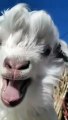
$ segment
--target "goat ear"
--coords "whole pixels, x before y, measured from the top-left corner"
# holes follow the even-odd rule
[[[57,59],[58,58],[61,58],[65,61],[63,62],[68,62],[68,47],[66,43],[62,41],[60,43],[55,45],[54,49],[54,53]]]

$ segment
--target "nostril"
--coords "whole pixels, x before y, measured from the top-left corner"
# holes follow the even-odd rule
[[[6,58],[4,62],[4,66],[7,68],[10,68],[11,70],[12,66],[9,59]]]
[[[21,70],[28,69],[30,64],[30,61],[25,61],[24,64],[23,64],[20,66],[18,66],[18,70]]]
[[[9,64],[6,64],[6,67],[11,69],[13,67]]]

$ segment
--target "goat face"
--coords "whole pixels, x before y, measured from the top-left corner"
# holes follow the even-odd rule
[[[37,11],[29,12],[26,7],[22,4],[20,4],[7,11],[0,17],[0,50],[0,84],[1,82],[0,89],[1,99],[5,105],[12,107],[14,107],[21,103],[27,103],[31,102],[33,106],[33,104],[37,106],[43,106],[44,109],[45,105],[46,104],[51,103],[52,99],[53,89],[54,85],[56,85],[58,78],[63,71],[64,67],[63,56],[60,57],[61,51],[62,50],[58,50],[58,47],[57,47],[60,42],[59,41],[59,36],[56,28],[50,16],[44,11]],[[57,57],[58,53],[60,55]],[[61,49],[60,46],[59,49]],[[56,54],[57,52],[57,56]]]

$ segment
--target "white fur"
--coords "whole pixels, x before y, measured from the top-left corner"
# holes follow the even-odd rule
[[[53,97],[53,92],[54,86],[56,86],[58,82],[60,77],[62,74],[65,67],[64,61],[62,59],[58,59],[54,57],[53,53],[53,49],[56,43],[62,42],[60,41],[59,40],[59,36],[58,31],[51,18],[46,12],[42,10],[40,11],[28,11],[28,8],[23,4],[19,4],[17,5],[11,9],[4,12],[4,13],[0,18],[0,40],[2,45],[0,47],[0,83],[1,81],[0,90],[2,86],[2,74],[4,74],[7,72],[3,65],[4,61],[5,58],[8,57],[17,59],[17,61],[30,60],[31,62],[31,66],[29,70],[27,71],[22,72],[22,76],[23,75],[26,77],[31,76],[33,80],[32,83],[28,89],[25,97],[21,104],[14,108],[9,108],[4,105],[0,99],[0,120],[57,120],[57,116],[55,112],[53,102],[54,104]],[[47,57],[42,57],[41,52],[42,54],[44,45],[46,46],[49,44],[52,49],[52,50],[51,54]],[[68,56],[68,50],[67,46],[65,46],[65,50],[63,50]]]

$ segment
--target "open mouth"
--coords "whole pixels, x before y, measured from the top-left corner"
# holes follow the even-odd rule
[[[14,107],[20,103],[24,98],[28,88],[32,80],[30,79],[32,78],[27,78],[29,79],[21,80],[17,80],[3,79],[3,86],[1,92],[1,98],[5,105],[12,107]]]

